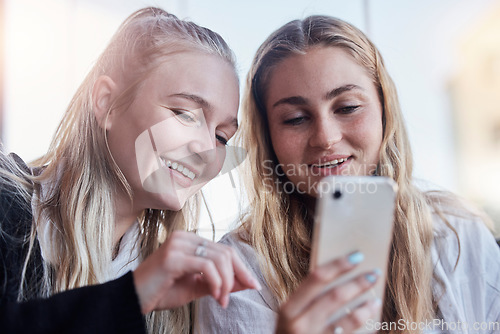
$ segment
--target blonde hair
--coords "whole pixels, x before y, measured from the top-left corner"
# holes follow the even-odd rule
[[[342,20],[325,16],[311,16],[303,20],[291,21],[270,35],[257,51],[248,75],[243,99],[240,129],[237,137],[241,145],[247,150],[249,159],[247,177],[245,183],[250,203],[250,209],[240,229],[240,237],[252,245],[260,255],[262,271],[270,288],[281,304],[297,287],[308,272],[311,243],[311,218],[301,196],[281,189],[284,183],[277,174],[269,175],[269,169],[277,170],[278,162],[271,143],[265,106],[267,86],[275,66],[288,57],[297,54],[303,54],[313,47],[338,47],[348,52],[369,74],[378,92],[382,109],[383,137],[376,174],[393,178],[399,186],[394,223],[394,230],[383,314],[383,321],[419,321],[433,316],[436,306],[432,294],[433,269],[431,263],[430,248],[433,238],[432,213],[439,212],[435,200],[444,196],[423,193],[412,184],[412,154],[394,83],[388,74],[379,51],[361,31]]]
[[[127,181],[115,162],[108,147],[105,130],[99,127],[93,110],[92,95],[93,85],[101,75],[107,75],[124,87],[109,109],[126,109],[133,100],[139,86],[168,56],[178,52],[193,50],[221,57],[235,68],[234,55],[221,36],[211,30],[183,20],[158,8],[149,7],[136,11],[124,21],[75,94],[58,128],[48,151],[43,157],[32,163],[32,167],[44,169],[40,175],[32,177],[38,201],[34,215],[34,222],[48,221],[53,231],[51,243],[58,260],[50,262],[44,261],[45,274],[42,296],[82,286],[99,283],[106,280],[106,270],[112,259],[115,216],[113,199],[117,191],[125,191],[132,200],[133,193]],[[158,248],[171,232],[178,229],[195,230],[198,214],[197,195],[180,212],[148,209],[139,217],[141,258],[145,258]],[[150,332],[189,332],[189,310],[186,306],[176,310],[152,313],[146,318]],[[48,181],[52,183],[47,194],[40,195],[40,184]],[[31,245],[36,238],[36,224],[31,232]],[[26,290],[21,290],[19,299],[30,297]],[[25,271],[29,259],[29,255],[25,262]]]

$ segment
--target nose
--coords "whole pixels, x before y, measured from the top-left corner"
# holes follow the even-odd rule
[[[315,119],[313,128],[311,127],[312,132],[309,138],[309,144],[311,147],[315,147],[323,149],[329,149],[335,144],[342,140],[342,129],[341,124],[330,115]]]
[[[205,127],[201,127],[198,134],[188,145],[190,153],[197,156],[206,164],[212,163],[216,158],[216,151],[215,134],[211,135],[211,131]]]

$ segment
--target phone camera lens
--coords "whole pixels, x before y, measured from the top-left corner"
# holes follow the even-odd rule
[[[335,199],[339,199],[342,195],[342,193],[338,190],[336,190],[333,194],[333,198]]]

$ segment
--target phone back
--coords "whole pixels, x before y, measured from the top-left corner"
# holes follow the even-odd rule
[[[363,252],[364,260],[352,271],[343,276],[334,282],[331,287],[341,284],[362,273],[380,269],[380,275],[376,284],[372,289],[347,307],[352,309],[375,295],[383,300],[389,252],[392,236],[395,200],[397,186],[393,180],[385,177],[367,176],[329,176],[322,180],[321,188],[321,196],[318,200],[316,212],[311,259],[311,268],[357,251]],[[334,321],[343,315],[340,311],[331,321]]]

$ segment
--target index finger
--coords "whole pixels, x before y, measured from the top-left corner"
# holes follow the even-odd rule
[[[228,246],[231,251],[232,262],[235,278],[235,284],[230,292],[234,292],[246,289],[254,289],[261,290],[261,286],[257,279],[254,276],[248,269],[239,256],[237,252],[233,248]]]

